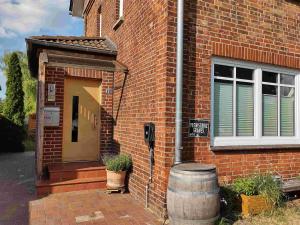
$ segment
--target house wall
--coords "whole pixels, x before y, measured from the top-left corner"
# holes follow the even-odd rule
[[[155,165],[153,173],[153,183],[150,188],[149,197],[149,206],[161,215],[164,213],[165,200],[168,172],[171,165],[173,156],[172,149],[173,145],[166,145],[166,139],[174,140],[169,134],[173,132],[173,125],[169,127],[168,124],[173,124],[174,120],[168,113],[169,107],[167,97],[174,102],[174,96],[167,96],[167,89],[173,89],[175,86],[167,86],[167,82],[165,74],[168,72],[166,66],[168,62],[167,47],[168,35],[167,37],[168,23],[174,25],[174,21],[168,21],[167,13],[170,6],[168,1],[124,1],[124,22],[115,30],[114,25],[117,21],[117,16],[118,8],[116,0],[109,1],[102,1],[101,8],[103,21],[102,36],[107,36],[117,45],[118,53],[117,60],[123,63],[128,67],[129,71],[127,75],[115,73],[114,86],[114,138],[115,150],[131,154],[133,158],[133,171],[130,176],[129,185],[129,189],[132,195],[144,202],[146,196],[145,187],[149,179],[150,172],[149,165],[149,151],[143,136],[144,123],[149,122],[155,123],[156,129],[155,156]],[[86,33],[87,36],[98,36],[99,32],[96,18],[98,18],[98,11],[101,1],[95,0],[91,9],[85,17],[87,22]]]
[[[185,160],[194,160],[207,163],[214,163],[217,167],[220,181],[228,182],[239,176],[243,176],[258,172],[278,172],[285,180],[299,175],[300,171],[300,149],[290,149],[274,145],[271,149],[260,149],[254,148],[247,150],[243,149],[237,150],[232,149],[215,151],[210,148],[210,138],[188,138],[188,122],[190,118],[201,118],[210,120],[211,112],[211,62],[212,57],[218,56],[246,61],[263,63],[296,69],[300,69],[300,3],[295,1],[272,0],[268,1],[201,1],[186,1],[185,14],[184,93],[183,101],[184,115],[183,136],[184,156]],[[169,48],[175,48],[174,42]]]
[[[184,159],[216,164],[219,176],[221,182],[228,182],[237,177],[269,170],[277,172],[285,178],[290,178],[300,174],[300,149],[288,149],[283,147],[275,149],[225,150],[213,151],[210,146],[210,138],[188,138],[188,122],[190,118],[201,118],[210,120],[211,58],[216,56],[269,64],[292,68],[300,69],[300,28],[299,5],[298,1],[288,0],[254,1],[193,0],[185,2],[184,78],[183,135]],[[103,23],[103,36],[107,36],[116,43],[118,51],[118,60],[128,66],[129,72],[126,78],[120,74],[115,74],[114,109],[114,134],[115,148],[119,151],[129,153],[133,156],[134,167],[131,176],[129,186],[131,193],[140,199],[145,199],[145,187],[149,174],[148,148],[143,141],[143,123],[148,122],[154,122],[156,126],[155,166],[153,183],[150,193],[150,206],[158,212],[162,212],[166,205],[165,198],[169,169],[172,164],[174,155],[175,119],[175,83],[176,61],[176,1],[167,0],[143,1],[125,1],[124,12],[124,22],[116,31],[112,28],[116,22],[116,0],[107,1],[94,0],[90,11],[86,14],[86,36],[97,36],[99,32],[97,26],[98,10],[101,4]]]
[[[112,89],[113,73],[95,69],[81,68],[66,66],[56,66],[50,61],[45,70],[45,107],[55,106],[60,108],[60,122],[58,127],[44,127],[43,150],[43,157],[42,164],[43,168],[52,163],[62,162],[63,124],[64,94],[64,80],[66,76],[81,79],[94,79],[101,80],[102,94],[100,110],[101,115],[100,128],[100,144],[101,154],[111,151],[112,139],[112,95],[106,92],[108,88]],[[48,91],[47,88],[50,83],[56,85],[56,91],[55,102],[49,102],[47,96]]]

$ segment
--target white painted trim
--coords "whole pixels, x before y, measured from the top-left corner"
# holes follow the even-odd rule
[[[119,18],[123,17],[124,7],[124,0],[119,0]]]
[[[212,58],[211,73],[211,132],[210,134],[212,146],[233,146],[266,145],[300,144],[300,126],[296,126],[300,121],[300,75],[300,71],[297,70],[262,64],[222,58],[218,57]],[[252,137],[241,137],[237,136],[229,137],[214,137],[214,78],[226,80],[231,80],[236,84],[236,69],[234,69],[234,74],[233,78],[214,77],[214,66],[215,64],[252,69],[254,70],[254,136]],[[280,74],[295,75],[295,85],[288,85],[280,84],[280,80],[276,83],[269,83],[278,87],[278,95],[280,99],[280,90],[279,86],[286,87],[295,87],[295,136],[291,137],[279,136],[270,137],[262,136],[262,84],[269,84],[266,82],[262,82],[262,71],[268,71]],[[280,124],[278,127],[278,133],[280,136]],[[278,113],[278,123],[280,123],[280,117]],[[247,80],[240,80],[247,83]],[[250,79],[248,83],[253,83]],[[236,119],[235,114],[234,116],[234,122]],[[237,129],[234,125],[234,131]],[[236,98],[234,94],[234,102]],[[281,109],[278,107],[279,113]],[[234,109],[234,115],[236,110]]]

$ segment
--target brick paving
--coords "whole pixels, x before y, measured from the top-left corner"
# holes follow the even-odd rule
[[[34,176],[34,152],[25,152],[21,153],[8,153],[0,154],[0,225],[28,225],[28,205],[31,200],[35,199]]]
[[[158,220],[150,211],[144,209],[140,202],[135,201],[129,194],[122,194],[118,193],[112,194],[107,194],[103,191],[97,190],[90,190],[86,191],[81,191],[55,194],[30,202],[29,209],[29,225],[71,225],[75,224],[84,225],[94,224],[101,225],[156,225],[163,224],[163,222]]]

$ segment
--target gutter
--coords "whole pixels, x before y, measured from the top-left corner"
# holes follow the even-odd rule
[[[178,164],[182,162],[182,149],[183,151],[182,142],[182,106],[183,84],[183,52],[184,30],[184,0],[177,0],[177,36],[176,41],[177,39],[176,56],[176,115],[175,138],[175,160],[174,164]]]

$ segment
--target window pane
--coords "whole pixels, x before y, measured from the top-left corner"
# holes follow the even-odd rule
[[[280,97],[280,135],[283,136],[294,136],[294,102],[295,90],[294,88],[284,87],[280,87],[281,92]]]
[[[72,105],[72,142],[77,142],[78,140],[78,111],[79,97],[77,96],[73,96]]]
[[[252,69],[240,68],[236,68],[236,78],[240,79],[253,80],[253,71]]]
[[[275,86],[266,85],[262,85],[263,99],[263,136],[276,136],[278,135],[277,131],[278,127],[278,104],[277,91],[277,87]]]
[[[254,101],[253,84],[237,82],[237,88],[236,92],[237,98],[236,102],[237,106],[237,127],[236,132],[237,136],[253,136],[254,134]]]
[[[283,84],[294,85],[294,76],[290,75],[281,74],[280,77],[280,83]]]
[[[226,77],[231,78],[233,77],[233,67],[221,65],[214,65],[214,76]]]
[[[277,83],[277,78],[278,74],[276,73],[271,72],[263,71],[262,77],[262,81],[265,82],[273,83]]]
[[[214,135],[217,136],[233,136],[233,84],[231,81],[215,80],[214,87]]]

